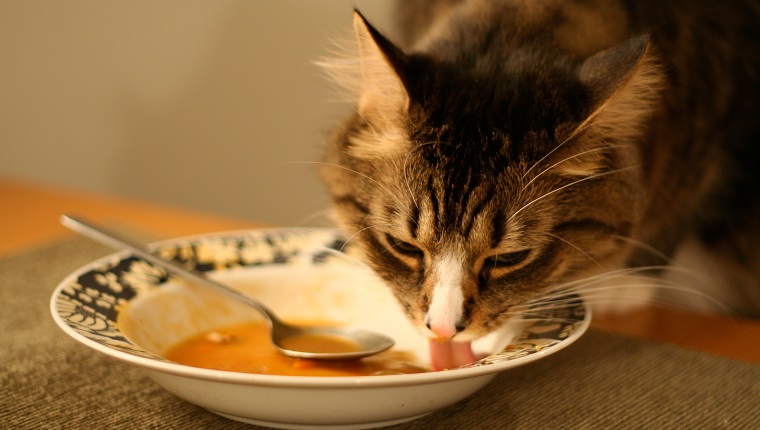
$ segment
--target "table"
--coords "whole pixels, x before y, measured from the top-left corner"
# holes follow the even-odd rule
[[[51,185],[44,185],[0,177],[0,257],[18,251],[43,244],[73,234],[60,225],[58,220],[61,213],[78,213],[99,223],[122,224],[160,238],[166,238],[205,233],[215,231],[264,227],[260,223],[162,204],[140,201],[128,198],[78,191]]]

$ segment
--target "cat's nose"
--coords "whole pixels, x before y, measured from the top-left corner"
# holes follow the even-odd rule
[[[467,324],[461,321],[460,321],[455,324],[436,324],[430,321],[430,318],[426,318],[426,324],[427,328],[431,330],[435,334],[437,338],[442,339],[449,339],[458,333],[465,330],[467,328]]]

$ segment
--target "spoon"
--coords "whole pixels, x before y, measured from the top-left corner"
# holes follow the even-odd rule
[[[129,250],[139,257],[170,272],[202,286],[215,290],[252,307],[261,313],[266,319],[271,332],[271,339],[274,346],[283,354],[290,357],[323,360],[352,360],[376,354],[388,349],[395,344],[393,340],[384,335],[364,330],[356,330],[352,331],[333,327],[315,327],[295,326],[284,323],[265,305],[225,285],[212,280],[201,272],[186,268],[175,262],[163,259],[147,251],[144,247],[79,217],[71,215],[62,215],[60,219],[61,224],[74,231],[111,247]]]

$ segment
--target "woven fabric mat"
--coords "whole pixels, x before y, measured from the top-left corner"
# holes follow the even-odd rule
[[[501,374],[483,390],[464,401],[415,421],[392,427],[401,430],[432,429],[572,429],[591,428],[760,429],[760,366],[670,346],[626,338],[592,329],[575,344],[545,359]],[[256,427],[223,418],[174,397],[147,378],[140,370],[89,349],[70,338],[57,327],[50,316],[49,299],[57,283],[80,266],[111,251],[83,239],[75,238],[0,260],[0,428],[27,429],[63,428],[68,429],[121,429],[148,428],[171,429],[207,428],[222,429],[250,429]]]

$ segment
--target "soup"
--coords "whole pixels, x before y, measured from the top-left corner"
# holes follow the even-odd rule
[[[337,336],[329,335],[325,335],[303,334],[282,339],[280,345],[286,349],[297,351],[305,351],[317,353],[348,353],[360,351],[360,346],[352,340]]]
[[[413,354],[392,349],[360,360],[337,362],[294,358],[283,355],[271,344],[268,327],[262,322],[251,322],[242,324],[226,327],[192,337],[170,348],[163,356],[167,359],[184,365],[219,370],[249,373],[277,375],[306,376],[365,376],[422,373],[430,370],[415,364]],[[329,348],[350,348],[351,345],[329,345],[322,343]],[[302,340],[313,342],[314,338]]]

